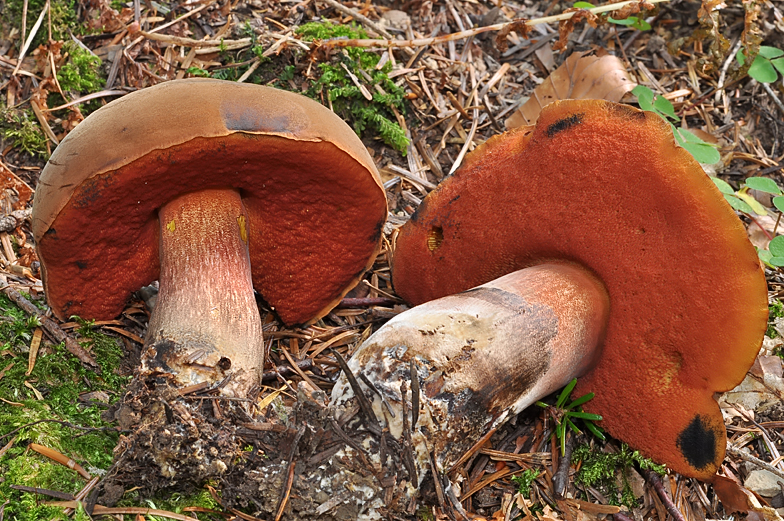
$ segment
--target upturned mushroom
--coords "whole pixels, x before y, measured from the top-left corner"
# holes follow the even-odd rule
[[[710,480],[723,460],[726,435],[721,413],[713,395],[739,384],[755,358],[767,326],[767,294],[764,273],[740,221],[692,155],[676,145],[669,127],[660,117],[624,105],[594,100],[566,100],[546,106],[535,126],[520,128],[491,139],[468,156],[463,166],[426,197],[410,221],[400,229],[394,252],[392,278],[398,294],[416,307],[395,317],[362,345],[349,362],[350,369],[374,384],[374,410],[398,436],[402,430],[401,399],[420,403],[413,417],[413,437],[421,460],[433,453],[439,471],[447,470],[470,447],[507,418],[578,377],[577,396],[592,390],[597,396],[583,407],[604,417],[601,425],[616,437],[684,475]],[[341,404],[353,394],[343,378],[333,392],[334,403]],[[401,394],[401,382],[419,392]]]
[[[149,325],[143,358],[145,371],[170,375],[179,386],[231,380],[224,392],[240,395],[258,382],[263,366],[262,328],[254,287],[286,324],[307,324],[326,314],[357,281],[375,258],[386,213],[385,194],[372,160],[356,134],[330,110],[303,96],[267,87],[214,80],[194,79],[168,82],[130,94],[91,114],[61,142],[43,171],[35,194],[32,224],[48,302],[57,318],[77,315],[89,319],[108,319],[119,315],[132,292],[158,278],[161,288]]]

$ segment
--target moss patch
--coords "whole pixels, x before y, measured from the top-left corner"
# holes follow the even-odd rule
[[[118,432],[100,417],[109,404],[118,399],[127,379],[116,374],[123,351],[115,339],[85,327],[80,329],[81,343],[93,352],[101,367],[102,375],[86,369],[61,345],[43,343],[31,375],[26,375],[30,345],[37,322],[27,316],[2,295],[0,299],[0,371],[3,375],[0,382],[0,448],[13,440],[11,446],[0,459],[0,504],[7,503],[4,514],[8,520],[65,519],[62,509],[42,506],[43,497],[12,489],[11,484],[75,493],[83,487],[84,481],[73,471],[29,450],[29,443],[37,443],[65,454],[96,476],[111,465],[112,451],[118,440]]]
[[[33,156],[45,159],[49,158],[46,146],[46,137],[31,110],[10,109],[0,106],[0,139],[8,143],[16,149]]]
[[[331,62],[317,64],[321,74],[306,93],[317,100],[321,100],[325,92],[335,112],[351,123],[360,136],[368,129],[373,131],[388,145],[405,154],[406,148],[409,142],[403,130],[395,121],[394,110],[405,113],[404,100],[405,91],[388,77],[392,67],[391,62],[387,62],[379,70],[377,67],[381,59],[379,55],[361,48],[347,47],[338,51]],[[368,37],[364,31],[354,26],[336,25],[328,23],[308,23],[299,27],[296,32],[305,41],[314,41],[332,38],[344,38],[355,39]]]

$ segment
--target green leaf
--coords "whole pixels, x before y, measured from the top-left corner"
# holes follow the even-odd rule
[[[781,212],[784,212],[784,196],[773,197],[773,203],[776,208]]]
[[[760,46],[758,55],[770,60],[780,57],[784,55],[784,51],[781,50],[775,47],[767,46]]]
[[[784,257],[777,257],[775,256],[770,259],[770,264],[777,267],[781,267],[784,266]]]
[[[569,397],[577,382],[576,377],[570,381],[560,394],[555,406],[558,408],[563,408],[564,405]]]
[[[732,187],[726,182],[716,177],[711,177],[711,179],[717,187],[721,193],[725,194],[729,194],[731,195],[735,193]]]
[[[674,108],[671,102],[665,98],[661,96],[657,95],[653,103],[655,110],[667,116],[676,121],[679,121],[680,119],[675,113]]]
[[[761,56],[757,56],[749,68],[748,71],[749,76],[761,83],[772,83],[776,81],[778,77],[778,74],[771,61]]]
[[[748,214],[754,213],[751,207],[746,203],[738,198],[734,195],[724,194],[725,198],[732,208],[738,211]]]
[[[578,411],[571,411],[567,413],[568,416],[578,418],[585,420],[596,421],[600,421],[603,419],[601,415],[590,413]]]
[[[637,97],[639,106],[642,110],[651,111],[655,111],[653,105],[654,94],[651,89],[642,85],[637,85],[631,92]]]
[[[634,25],[638,18],[634,17],[631,16],[625,19],[615,19],[611,17],[608,17],[608,21],[617,25],[630,26]]]
[[[634,16],[630,16],[625,19],[615,19],[611,17],[608,17],[608,21],[615,24],[619,25],[632,27],[641,31],[651,30],[651,26],[646,20]]]
[[[565,453],[565,449],[566,435],[565,422],[563,422],[559,425],[560,429],[560,434],[558,434],[558,437],[560,441],[560,445],[561,453],[563,456]]]
[[[579,406],[589,401],[595,397],[595,393],[590,392],[576,399],[569,404],[565,409],[574,409]]]
[[[761,261],[765,263],[770,265],[770,262],[773,256],[768,250],[757,249],[758,256]]]
[[[770,241],[768,249],[773,257],[784,257],[784,236],[777,236]]]
[[[582,434],[582,431],[571,421],[567,418],[566,417],[565,422],[576,435]]]
[[[769,178],[761,177],[751,177],[746,179],[745,184],[750,188],[760,191],[772,194],[777,195],[782,193],[779,187],[776,182]]]
[[[573,7],[583,9],[590,9],[595,7],[595,5],[585,1],[578,1],[573,4]]]
[[[687,129],[679,128],[678,131],[686,143],[703,144],[711,146],[716,146],[706,142],[696,135]]]
[[[736,193],[736,196],[746,202],[752,209],[757,215],[767,215],[767,209],[752,196],[744,191]]]
[[[597,426],[590,421],[586,421],[585,424],[587,429],[595,436],[601,440],[605,440],[606,439],[602,430]]]
[[[705,164],[713,164],[718,163],[721,159],[721,154],[714,146],[706,143],[692,143],[686,142],[680,145],[694,156],[693,157],[699,162]]]
[[[784,58],[779,58],[771,61],[771,63],[783,76],[784,74]]]

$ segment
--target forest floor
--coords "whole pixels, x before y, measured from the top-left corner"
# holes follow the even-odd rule
[[[28,220],[39,174],[55,146],[90,113],[125,94],[166,81],[191,77],[206,77],[267,85],[308,95],[333,109],[359,132],[381,175],[390,205],[381,254],[350,297],[356,297],[308,328],[286,328],[269,308],[261,311],[270,356],[258,405],[260,410],[288,403],[302,379],[329,392],[340,370],[333,351],[348,359],[355,348],[386,321],[407,308],[391,287],[389,262],[391,233],[410,218],[425,196],[477,146],[511,126],[533,122],[542,106],[552,99],[573,97],[579,85],[593,85],[578,95],[654,107],[675,126],[709,174],[717,178],[765,263],[772,312],[763,350],[741,387],[721,397],[730,447],[721,472],[729,478],[721,498],[713,486],[672,472],[649,472],[650,462],[618,441],[578,435],[569,438],[573,465],[561,467],[568,480],[565,496],[559,498],[552,485],[560,454],[545,409],[529,407],[463,462],[460,508],[437,495],[412,510],[411,519],[564,519],[726,519],[737,515],[773,520],[784,514],[784,419],[781,338],[784,334],[784,279],[776,266],[784,255],[768,242],[779,233],[780,202],[774,187],[745,182],[748,177],[765,177],[784,187],[784,93],[781,77],[784,72],[784,5],[770,1],[723,2],[716,0],[637,3],[610,19],[579,10],[579,21],[491,27],[520,19],[531,20],[567,12],[574,4],[557,0],[409,0],[209,0],[125,3],[119,0],[0,0],[0,205],[0,308],[0,520],[97,518],[103,515],[152,519],[286,519],[290,482],[272,493],[280,510],[264,513],[254,498],[227,497],[244,493],[241,484],[218,481],[158,491],[150,498],[143,483],[115,491],[111,509],[95,497],[123,435],[111,413],[124,391],[140,351],[149,313],[149,294],[138,293],[117,320],[50,324]],[[247,458],[270,446],[247,430]],[[332,39],[389,39],[396,43],[337,45]]]

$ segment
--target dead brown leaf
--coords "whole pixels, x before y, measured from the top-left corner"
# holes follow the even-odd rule
[[[0,163],[0,210],[5,213],[9,213],[14,210],[20,210],[25,209],[33,194],[32,188],[9,169],[2,163]]]
[[[776,510],[764,504],[754,492],[747,489],[732,477],[728,477],[716,475],[712,484],[726,512],[730,513],[735,512],[740,512],[748,515],[747,519],[758,521],[781,521],[782,519]]]
[[[698,16],[701,28],[695,32],[695,38],[711,42],[709,48],[711,57],[715,60],[716,64],[720,64],[728,51],[730,46],[730,41],[723,35],[720,13],[721,9],[725,8],[726,4],[724,0],[704,0],[698,12]]]
[[[618,10],[612,13],[612,17],[617,20],[625,19],[630,16],[638,14],[644,11],[649,11],[655,8],[654,4],[651,3],[644,0],[640,0],[639,2],[629,4]]]
[[[724,476],[718,475],[714,477],[713,485],[714,489],[727,513],[740,512],[746,513],[749,509],[748,497],[751,493],[735,480]]]
[[[574,53],[540,85],[532,93],[530,99],[511,116],[505,122],[507,129],[533,124],[544,106],[556,100],[569,99],[603,99],[615,102],[620,101],[624,94],[636,87],[635,81],[630,77],[620,59],[611,55],[599,57],[592,55],[586,56],[581,53]]]
[[[508,44],[506,39],[510,32],[515,32],[522,38],[528,38],[528,34],[530,30],[530,26],[527,25],[527,19],[519,19],[507,25],[497,33],[495,40],[498,50],[502,53],[508,49]]]
[[[574,12],[574,14],[571,18],[559,21],[559,39],[553,47],[553,49],[559,51],[565,49],[568,42],[568,37],[574,30],[575,25],[579,22],[585,20],[591,27],[596,28],[598,23],[599,18],[597,15],[586,9],[580,8],[569,8],[564,11],[565,13]]]

